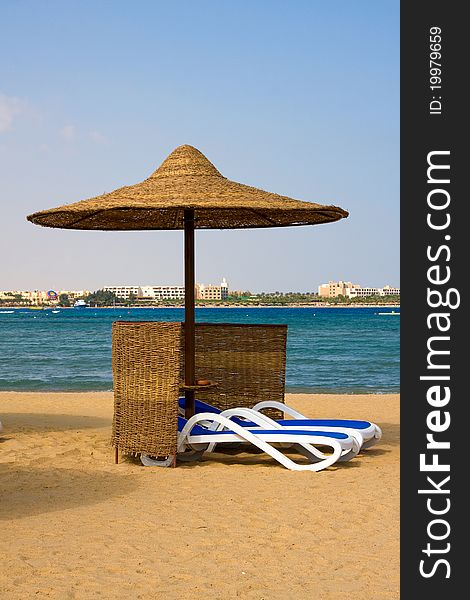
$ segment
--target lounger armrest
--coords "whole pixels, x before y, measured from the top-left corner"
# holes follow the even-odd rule
[[[220,428],[226,428],[235,433],[246,437],[244,433],[250,435],[246,428],[244,428],[235,422],[226,417],[225,415],[213,413],[198,413],[190,418],[185,425],[180,435],[184,437],[188,435],[196,424],[212,422],[211,427],[207,429],[207,433],[209,434]],[[263,425],[267,424],[263,421]]]
[[[278,409],[291,416],[296,419],[307,419],[307,417],[287,405],[277,401],[263,401],[256,404],[251,410],[259,412],[261,410],[265,408],[271,408]]]
[[[220,414],[230,419],[234,417],[242,418],[252,422],[257,425],[265,429],[278,429],[283,427],[278,422],[263,414],[255,410],[243,407],[237,407],[239,408],[227,409]]]
[[[258,439],[256,434],[243,427],[221,414],[207,413],[198,413],[190,418],[185,425],[179,435],[178,444],[178,452],[183,451],[185,446],[185,443],[193,427],[198,423],[210,421],[219,424],[218,429],[226,428],[241,438],[241,441],[245,440],[265,450],[266,451],[270,445]],[[212,432],[208,430],[208,435]],[[273,450],[271,448],[271,456]]]

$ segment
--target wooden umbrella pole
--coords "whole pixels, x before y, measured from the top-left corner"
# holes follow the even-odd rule
[[[184,341],[185,363],[185,385],[190,386],[195,386],[195,260],[194,221],[194,209],[184,209],[184,226],[185,280],[185,337]],[[195,394],[194,390],[185,390],[185,417],[188,419],[195,414]]]

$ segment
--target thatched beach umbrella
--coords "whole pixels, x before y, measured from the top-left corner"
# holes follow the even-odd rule
[[[335,221],[348,216],[348,212],[341,208],[296,200],[231,181],[224,177],[204,155],[194,147],[183,145],[174,150],[155,172],[143,182],[88,199],[29,215],[26,219],[38,225],[65,229],[100,230],[184,230],[185,250],[185,378],[186,416],[191,416],[194,411],[195,365],[194,229],[231,229],[277,227],[320,224]]]

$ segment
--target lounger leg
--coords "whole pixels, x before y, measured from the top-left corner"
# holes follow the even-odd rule
[[[117,444],[115,447],[115,464],[118,464],[119,460],[119,452]]]
[[[141,454],[140,457],[141,462],[144,466],[151,467],[173,467],[175,459],[174,455],[170,455],[165,459],[160,460],[157,458],[153,458],[145,454]]]

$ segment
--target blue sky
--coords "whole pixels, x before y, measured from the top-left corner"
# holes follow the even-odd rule
[[[196,146],[230,179],[303,200],[339,205],[351,212],[348,219],[329,225],[280,229],[196,232],[197,281],[214,284],[226,275],[232,289],[313,291],[322,281],[344,279],[367,285],[399,284],[399,1],[351,1],[202,0],[198,2],[122,1],[77,2],[2,0],[0,31],[0,289],[94,289],[111,284],[183,284],[182,232],[81,232],[39,228],[24,219],[31,212],[86,198],[145,179],[176,146],[187,143]]]

